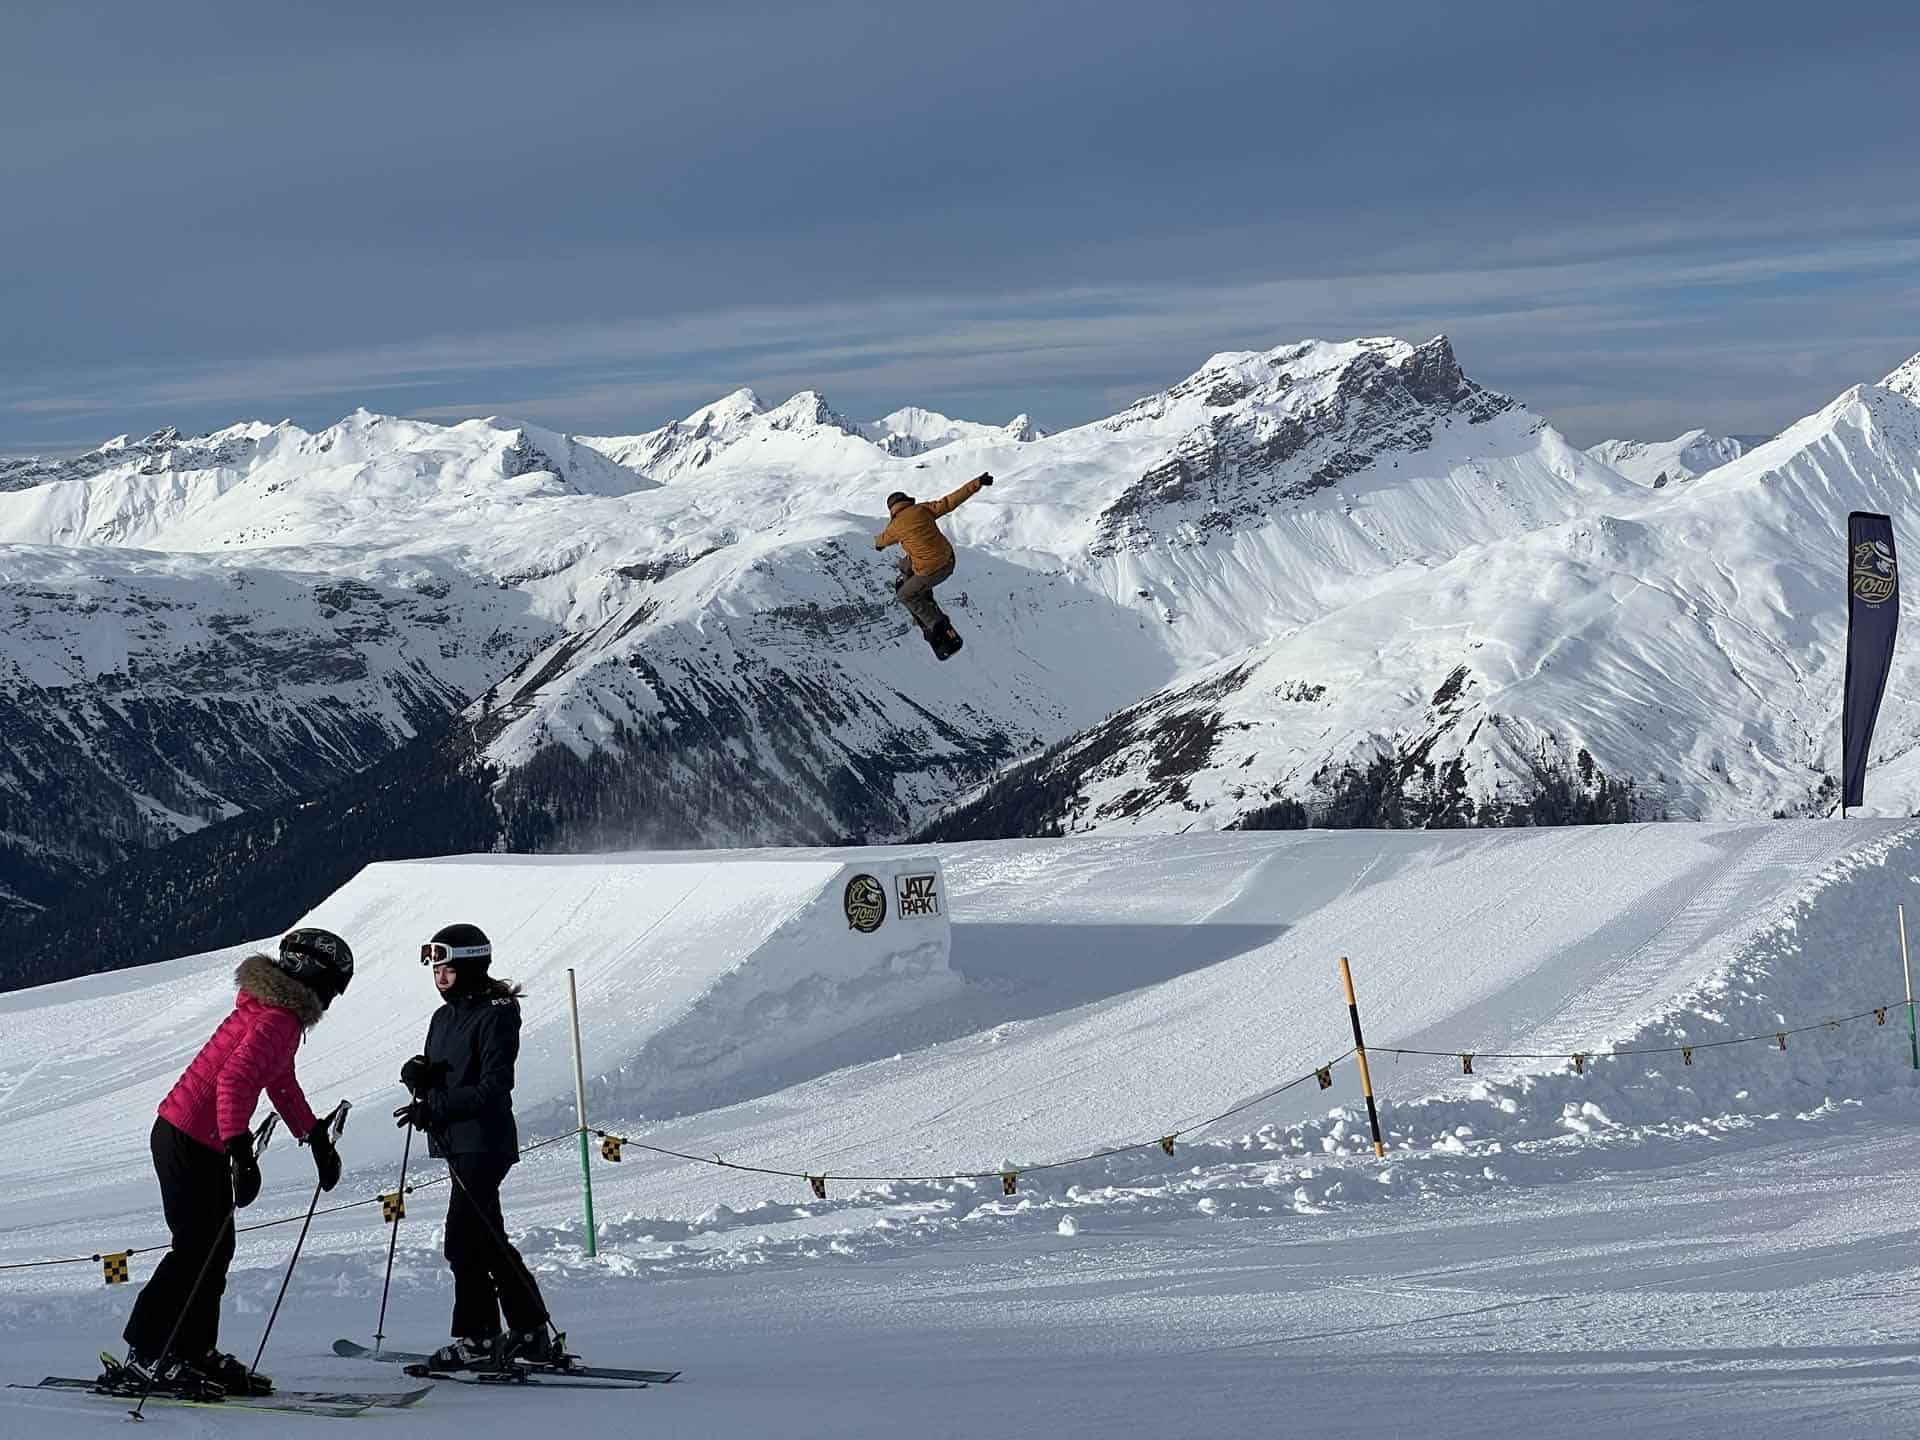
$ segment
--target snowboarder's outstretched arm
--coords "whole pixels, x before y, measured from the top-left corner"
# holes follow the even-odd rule
[[[983,485],[992,485],[993,479],[990,473],[984,473],[964,484],[943,498],[926,502],[925,507],[931,515],[937,517],[945,515],[978,492]]]

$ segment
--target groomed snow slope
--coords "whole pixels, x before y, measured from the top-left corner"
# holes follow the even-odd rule
[[[905,851],[740,853],[641,866],[609,857],[379,866],[328,904],[369,958],[365,979],[314,1033],[301,1064],[317,1101],[359,1098],[336,1202],[362,1202],[315,1221],[266,1358],[283,1387],[398,1386],[391,1368],[330,1357],[335,1335],[372,1336],[390,1234],[365,1202],[395,1178],[388,1070],[415,1045],[433,1003],[413,943],[451,904],[493,904],[506,969],[534,979],[519,1108],[528,1141],[569,1123],[559,969],[572,962],[585,983],[598,1125],[732,1164],[829,1172],[825,1202],[799,1180],[628,1152],[619,1166],[594,1161],[601,1255],[585,1258],[572,1139],[529,1153],[506,1186],[508,1217],[559,1318],[595,1360],[686,1367],[685,1381],[637,1395],[506,1395],[441,1385],[404,1423],[427,1440],[563,1426],[578,1440],[634,1434],[899,1436],[1040,1435],[1270,1434],[1276,1413],[1319,1436],[1380,1435],[1416,1404],[1434,1434],[1904,1434],[1920,1396],[1920,1278],[1903,1246],[1920,1162],[1908,1035],[1898,1008],[1899,952],[1893,914],[1920,879],[1920,825],[1870,820],[1459,833],[1222,835],[981,844],[940,850],[952,921],[951,979],[919,989],[916,1007],[828,1033],[818,1011],[720,1002],[735,982],[765,998],[845,940],[841,877],[925,865]],[[21,992],[0,1001],[0,1265],[152,1244],[163,1238],[141,1138],[153,1100],[225,1007],[227,954]],[[0,1272],[7,1380],[81,1371],[117,1335],[132,1297],[79,1263]],[[243,1235],[221,1341],[252,1354],[313,1186],[304,1154],[276,1141],[251,1223],[292,1215],[297,1223]],[[1352,955],[1389,1139],[1384,1165],[1367,1144],[1353,1067],[1180,1137],[1173,1159],[1152,1141],[1339,1054],[1349,1043],[1333,957]],[[702,1014],[753,1062],[664,1122],[639,1099],[652,1075],[610,1073]],[[386,1316],[390,1344],[437,1342],[450,1298],[439,1247],[444,1181],[412,1196]],[[107,1402],[0,1390],[0,1435],[76,1437],[120,1421]],[[1013,1197],[994,1180],[853,1181],[843,1174],[989,1169],[1145,1140],[1144,1148],[1021,1178]],[[1489,1050],[1603,1051],[1610,1046],[1701,1045],[1696,1054],[1498,1062]],[[169,1434],[252,1434],[257,1418],[165,1411]],[[781,950],[778,914],[824,926]],[[1478,1052],[1471,1078],[1455,1056],[1400,1057],[1394,1047]],[[275,1433],[324,1434],[329,1422],[274,1419]],[[788,1059],[768,1065],[752,1049],[776,1036]]]
[[[496,857],[374,866],[308,918],[344,932],[362,957],[359,981],[311,1037],[300,1068],[316,1105],[351,1098],[361,1116],[346,1143],[350,1193],[389,1184],[398,1141],[385,1119],[398,1063],[417,1048],[433,1003],[417,940],[451,918],[479,919],[496,938],[499,970],[530,985],[517,1104],[527,1140],[572,1123],[563,969],[579,972],[594,1123],[674,1149],[788,1170],[915,1175],[1029,1164],[1184,1129],[1342,1054],[1350,1044],[1334,958],[1351,955],[1373,1045],[1484,1051],[1601,1051],[1652,1032],[1710,1039],[1854,1011],[1897,994],[1890,911],[1905,882],[1888,871],[1884,895],[1829,907],[1822,934],[1846,943],[1814,964],[1770,967],[1795,905],[1832,893],[1835,875],[1910,844],[1909,825],[1805,822],[1460,833],[1306,833],[981,844],[941,852],[954,920],[950,974],[943,921],[889,919],[871,938],[847,929],[841,898],[854,866],[885,884],[933,868],[915,851],[743,852],[692,857]],[[17,1215],[0,1259],[150,1238],[143,1141],[153,1104],[226,1008],[233,951],[0,997],[0,1180]],[[1451,1147],[1456,1105],[1478,1106],[1477,1126],[1561,1134],[1561,1106],[1486,1106],[1488,1079],[1581,1102],[1621,1077],[1537,1080],[1567,1066],[1482,1063],[1466,1083],[1455,1061],[1380,1066],[1396,1144]],[[601,1212],[692,1220],[715,1207],[798,1200],[794,1183],[697,1165],[643,1162],[606,1172]],[[1223,1141],[1261,1124],[1307,1123],[1355,1095],[1350,1065],[1330,1098],[1309,1084],[1187,1141]],[[530,1161],[516,1184],[521,1216],[574,1226],[566,1167]],[[1054,1174],[1048,1184],[1167,1178],[1158,1151]],[[263,1211],[285,1210],[308,1184],[298,1151],[270,1163]],[[1358,1133],[1342,1122],[1331,1150],[1358,1148]],[[352,1223],[315,1243],[358,1246]],[[651,1220],[609,1238],[656,1233]]]

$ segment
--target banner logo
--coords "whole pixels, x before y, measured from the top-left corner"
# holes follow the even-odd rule
[[[885,888],[871,874],[857,874],[848,882],[844,896],[844,907],[850,929],[869,934],[879,929],[886,917],[887,899]]]
[[[1897,566],[1891,547],[1879,539],[1858,543],[1853,549],[1852,594],[1866,604],[1878,606],[1892,598],[1897,591]]]
[[[899,916],[903,918],[937,917],[941,913],[937,873],[896,876],[896,891]]]

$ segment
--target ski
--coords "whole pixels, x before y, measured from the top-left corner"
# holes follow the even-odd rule
[[[652,1383],[668,1383],[675,1379],[682,1371],[614,1368],[579,1364],[558,1367],[515,1362],[533,1374]],[[430,1353],[390,1350],[374,1351],[351,1340],[339,1339],[333,1343],[333,1352],[342,1358],[363,1359],[406,1365],[424,1365],[432,1359]]]
[[[234,1410],[267,1410],[336,1418],[351,1418],[378,1409],[408,1407],[432,1392],[431,1384],[399,1392],[327,1391],[282,1391],[262,1397],[191,1398],[156,1389],[148,1399],[148,1404]],[[33,1385],[11,1384],[8,1388],[33,1389],[82,1394],[120,1402],[139,1401],[139,1389],[102,1389],[96,1380],[51,1376]]]
[[[518,1364],[507,1371],[444,1371],[432,1369],[427,1364],[409,1364],[402,1367],[405,1374],[419,1378],[465,1384],[507,1388],[530,1387],[611,1390],[650,1388],[648,1382],[583,1376],[577,1371],[542,1370],[537,1374]]]

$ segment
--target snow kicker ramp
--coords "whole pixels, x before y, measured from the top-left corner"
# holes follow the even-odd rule
[[[1321,1119],[1359,1099],[1351,1064],[1211,1128],[1197,1123],[1343,1054],[1351,1044],[1335,959],[1351,955],[1371,1044],[1483,1053],[1475,1077],[1461,1077],[1457,1055],[1425,1062],[1382,1055],[1375,1067],[1390,1131],[1414,1122],[1411,1107],[1516,1073],[1487,1052],[1601,1050],[1654,1031],[1702,1041],[1843,1014],[1893,997],[1899,970],[1890,906],[1905,890],[1914,825],[1871,821],[1677,825],[1485,832],[1310,832],[989,842],[922,852],[877,849],[620,857],[480,858],[372,866],[310,917],[349,936],[362,960],[355,987],[313,1034],[300,1067],[317,1105],[350,1097],[362,1113],[343,1147],[354,1194],[390,1185],[398,1159],[395,1074],[436,1005],[418,943],[450,919],[476,920],[496,939],[499,970],[529,987],[516,1105],[526,1137],[559,1134],[573,1123],[564,970],[579,971],[592,1124],[683,1152],[796,1171],[913,1176],[1039,1162],[1145,1140],[1144,1168],[1166,1165],[1152,1138],[1176,1129],[1195,1143]],[[144,1138],[154,1104],[228,1005],[234,951],[0,995],[0,1258],[81,1253],[153,1223]],[[675,1218],[792,1195],[787,1180],[636,1155],[598,1170],[606,1213]],[[577,1171],[552,1157],[524,1164],[514,1179],[517,1217],[577,1237]],[[1809,1035],[1775,1068],[1688,1068],[1689,1086],[1726,1077],[1790,1084],[1819,1058]],[[298,1152],[268,1162],[264,1205],[275,1214],[305,1203],[309,1170]],[[887,918],[870,935],[849,927],[846,888],[861,874],[888,894]],[[1772,954],[1808,897],[1820,898],[1819,950]],[[938,896],[940,916],[899,916],[901,886],[916,875]],[[1608,1097],[1609,1080],[1580,1076],[1568,1103]],[[1099,1166],[1055,1172],[1063,1185],[1112,1175]],[[1723,989],[1729,975],[1750,998],[1734,1011]],[[1558,1124],[1529,1102],[1514,1120]],[[1860,901],[1835,876],[1866,875]]]
[[[495,944],[494,972],[526,987],[516,1099],[523,1136],[560,1131],[574,1124],[566,970],[576,970],[591,1108],[644,1116],[671,1112],[677,1096],[752,1094],[764,1075],[792,1079],[792,1064],[846,1027],[924,1004],[954,988],[944,882],[938,860],[908,853],[851,864],[828,858],[650,854],[577,857],[476,856],[370,865],[302,920],[345,935],[357,955],[354,984],[309,1037],[298,1066],[316,1110],[348,1098],[356,1109],[345,1144],[350,1166],[399,1160],[400,1138],[387,1113],[405,1098],[396,1081],[400,1062],[419,1050],[438,999],[418,949],[440,926],[460,920],[480,924]],[[232,968],[250,946],[0,996],[0,1191],[15,1216],[36,1196],[56,1213],[88,1208],[101,1174],[149,1183],[146,1148],[155,1105],[232,1004]]]
[[[1360,1099],[1353,1065],[1337,1066],[1328,1092],[1310,1082],[1214,1127],[1190,1128],[1346,1053],[1352,1043],[1336,959],[1351,956],[1370,1045],[1457,1052],[1429,1062],[1381,1056],[1373,1067],[1392,1122],[1412,1103],[1565,1061],[1518,1064],[1482,1058],[1473,1078],[1461,1077],[1457,1051],[1602,1052],[1678,1015],[1689,1039],[1729,1033],[1715,986],[1843,868],[1867,862],[1915,829],[1902,823],[1763,822],[1461,832],[1311,832],[974,844],[943,850],[955,905],[953,966],[970,985],[966,1034],[875,1064],[834,1071],[778,1095],[649,1127],[646,1139],[682,1151],[796,1170],[912,1175],[1030,1165],[1179,1131],[1199,1141],[1308,1120]],[[1900,972],[1891,900],[1862,909],[1842,967],[1827,955],[1780,963],[1767,989],[1775,1003],[1747,1031],[1822,1019],[1897,996]],[[753,1200],[770,1192],[759,1178],[691,1166],[648,1173],[636,1202],[661,1215]],[[1119,983],[1096,983],[1120,960],[1134,967]],[[1100,1171],[1059,1171],[1067,1181]]]

